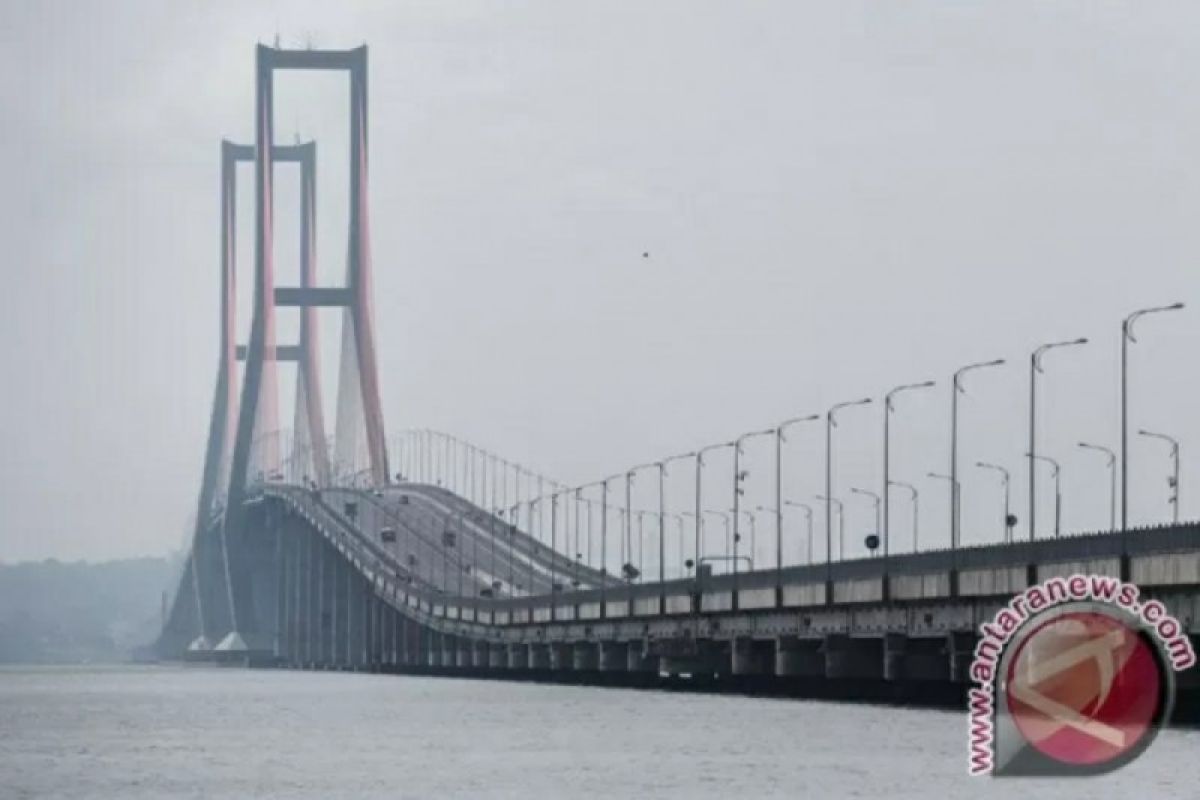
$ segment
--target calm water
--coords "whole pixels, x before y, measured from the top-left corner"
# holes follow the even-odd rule
[[[102,798],[220,797],[235,798],[649,798],[811,797],[978,798],[1200,798],[1200,732],[1166,731],[1140,761],[1113,775],[1081,782],[970,780],[965,776],[964,715],[948,713],[765,699],[494,682],[322,673],[125,667],[0,669],[0,798]]]

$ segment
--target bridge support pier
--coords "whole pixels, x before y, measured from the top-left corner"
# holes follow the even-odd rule
[[[803,639],[793,636],[784,636],[776,638],[774,671],[777,676],[820,677],[825,674],[825,659],[820,647],[821,641],[817,639]]]
[[[438,667],[442,666],[442,645],[441,641],[442,635],[430,629],[424,629],[422,636],[427,665],[431,667]]]
[[[507,646],[507,665],[509,669],[524,669],[528,668],[530,662],[529,655],[529,646],[525,644],[511,644]]]
[[[478,641],[473,643],[472,654],[472,666],[477,669],[483,669],[489,667],[489,646],[487,642],[482,641]]]
[[[630,672],[651,672],[657,670],[658,659],[649,655],[648,647],[645,641],[628,642],[627,648],[626,669]]]
[[[595,643],[582,641],[574,643],[572,650],[572,668],[576,671],[594,671],[598,669],[599,664],[598,645]]]
[[[507,668],[508,664],[508,658],[507,647],[502,644],[488,644],[488,660],[487,667],[494,669],[500,669]]]
[[[737,637],[730,644],[730,666],[732,675],[766,675],[773,673],[773,643],[769,641],[759,641],[746,637]]]
[[[669,642],[656,642],[655,648],[659,655],[658,672],[663,675],[696,678],[711,678],[719,674],[728,672],[730,664],[728,651],[723,644],[710,639],[696,639],[688,638]]]
[[[332,628],[333,615],[330,607],[334,596],[331,580],[331,548],[327,540],[321,537],[318,552],[318,574],[317,578],[318,592],[318,616],[317,625],[318,635],[316,659],[321,668],[328,667],[333,651]]]
[[[573,669],[573,649],[570,644],[563,642],[555,642],[547,645],[549,649],[549,668],[556,671],[563,671]]]
[[[457,645],[457,657],[456,666],[459,668],[471,668],[474,664],[474,642],[464,638],[459,638]]]
[[[600,671],[605,672],[625,671],[628,667],[628,644],[623,642],[600,642],[599,647],[598,667]]]
[[[945,641],[939,637],[908,637],[906,644],[903,677],[908,680],[949,681],[950,664],[946,654]]]
[[[976,634],[972,631],[948,632],[945,644],[945,649],[949,662],[949,680],[956,683],[970,682],[969,670],[974,657],[974,649],[976,642]]]
[[[907,662],[908,638],[905,634],[891,633],[885,633],[883,639],[883,676],[885,680],[892,681],[904,680],[907,676]]]
[[[883,677],[883,664],[882,641],[878,639],[855,638],[845,634],[830,634],[825,637],[822,647],[825,657],[825,677],[832,679],[878,679]]]
[[[535,670],[549,670],[551,666],[550,646],[543,643],[535,643],[528,645],[528,668]]]
[[[457,640],[454,636],[443,634],[441,638],[441,661],[440,665],[444,668],[455,667],[457,664]]]
[[[404,643],[403,637],[402,616],[398,610],[389,606],[389,622],[391,641],[392,645],[391,652],[391,662],[394,667],[398,667],[404,663],[402,652]]]

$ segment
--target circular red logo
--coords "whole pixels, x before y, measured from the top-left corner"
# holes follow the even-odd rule
[[[1132,757],[1156,730],[1164,686],[1162,668],[1152,646],[1138,630],[1110,613],[1093,610],[1065,612],[1042,622],[1023,639],[1008,666],[1005,690],[1009,713],[1022,737],[1041,754],[1060,763],[1082,767],[1098,767],[1123,757]]]

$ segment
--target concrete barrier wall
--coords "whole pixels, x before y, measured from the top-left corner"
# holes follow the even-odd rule
[[[771,608],[775,606],[776,595],[774,587],[767,588],[745,589],[739,590],[738,595],[738,600],[739,608],[744,609]]]
[[[1186,584],[1200,584],[1200,553],[1176,553],[1131,558],[1131,580],[1141,586],[1156,586]]]
[[[833,588],[833,596],[834,602],[843,603],[874,602],[882,600],[882,578],[865,578],[863,579],[839,581],[835,582]]]
[[[1012,595],[1026,587],[1027,581],[1026,568],[1022,566],[985,568],[961,570],[959,574],[959,594],[966,596]]]
[[[701,603],[701,607],[703,611],[719,611],[732,609],[732,592],[706,592],[702,594]]]
[[[1065,577],[1076,574],[1096,574],[1120,577],[1120,560],[1116,558],[1099,558],[1048,563],[1037,566],[1037,575],[1039,582],[1044,581],[1052,577]]]
[[[660,599],[657,595],[652,597],[642,597],[634,599],[634,614],[639,616],[652,615],[656,615],[659,613]]]
[[[919,599],[944,597],[949,595],[950,582],[948,573],[935,573],[915,575],[891,575],[890,580],[890,596],[895,599]]]
[[[807,583],[805,584],[784,584],[783,589],[783,597],[784,605],[789,607],[821,605],[825,604],[825,592],[826,588],[823,583]]]
[[[681,595],[668,595],[666,599],[666,612],[669,614],[685,614],[691,612],[691,596],[686,594]]]

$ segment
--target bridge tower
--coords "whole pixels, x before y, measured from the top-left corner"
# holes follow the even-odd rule
[[[238,164],[254,162],[255,147],[226,141],[221,146],[220,348],[217,375],[191,549],[181,591],[192,592],[191,604],[184,604],[196,617],[188,628],[198,632],[192,646],[197,650],[211,649],[214,632],[232,630],[228,551],[222,529],[213,524],[226,504],[234,429],[238,404],[236,363],[245,360],[248,348],[237,343],[236,310],[236,193]],[[298,344],[277,346],[265,367],[281,361],[297,363],[297,376],[293,451],[303,460],[293,464],[294,477],[312,476],[321,483],[330,479],[330,466],[319,377],[320,371],[315,308],[302,309]],[[315,236],[315,142],[273,146],[273,162],[298,164],[301,172],[300,278],[302,289],[316,286]]]
[[[301,348],[308,348],[300,372],[301,384],[310,387],[300,396],[302,413],[310,415],[308,434],[316,452],[322,449],[325,436],[312,425],[320,416],[320,405],[305,405],[318,399],[314,337],[315,307],[343,307],[344,317],[335,441],[336,469],[342,476],[367,474],[371,485],[384,486],[389,475],[375,353],[367,191],[367,50],[365,46],[346,51],[278,49],[259,45],[256,54],[255,173],[256,214],[254,303],[250,335],[245,352],[245,370],[231,452],[222,533],[230,625],[219,647],[228,651],[248,648],[247,636],[256,635],[258,626],[251,618],[250,587],[238,576],[229,551],[243,534],[245,493],[252,468],[268,476],[280,467],[278,450],[271,438],[277,413],[275,306],[294,306],[302,308]],[[297,287],[275,287],[273,246],[273,162],[275,158],[273,111],[274,72],[279,69],[335,70],[348,72],[350,93],[350,148],[349,239],[345,287],[320,289],[309,282]],[[301,277],[315,278],[307,264]],[[327,482],[330,476],[318,474],[318,481]],[[312,204],[304,220],[311,223]],[[311,260],[311,240],[306,245]]]

